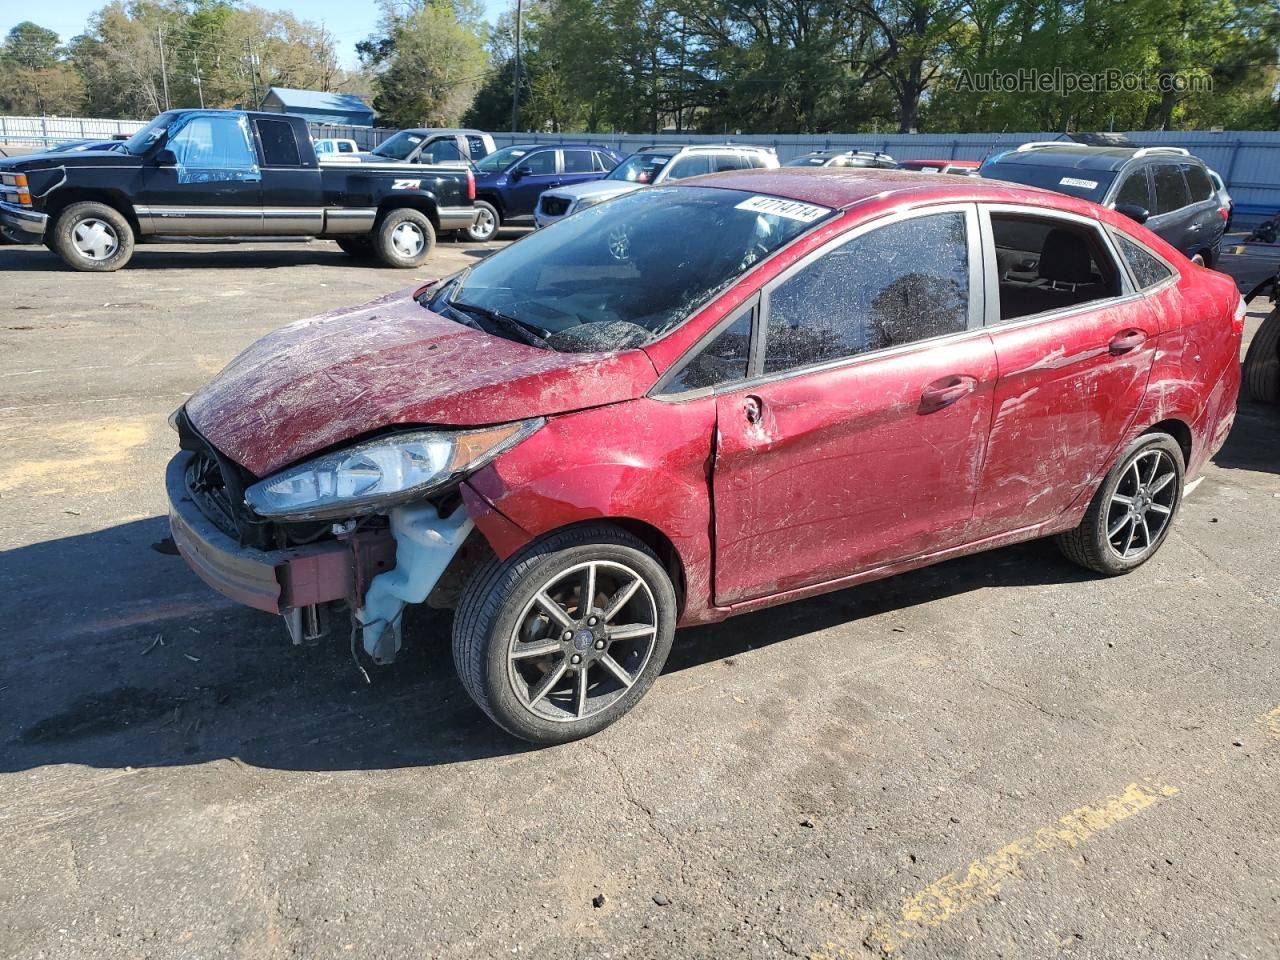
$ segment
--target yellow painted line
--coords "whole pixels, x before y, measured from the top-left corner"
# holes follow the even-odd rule
[[[897,950],[907,942],[967,911],[996,897],[1005,881],[1021,874],[1023,864],[1035,857],[1073,849],[1098,834],[1179,793],[1178,787],[1157,783],[1131,783],[1121,793],[1107,797],[1097,805],[1079,807],[1056,821],[1016,840],[954,872],[942,877],[902,901],[898,915],[875,924],[865,942],[887,954]],[[834,944],[827,944],[826,951],[813,954],[814,960],[848,955]]]
[[[1280,740],[1280,708],[1277,708],[1259,717],[1259,721],[1262,725],[1268,737],[1275,739]]]

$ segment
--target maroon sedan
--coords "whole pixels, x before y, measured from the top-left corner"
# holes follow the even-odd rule
[[[599,731],[631,708],[660,674],[677,626],[701,624],[1017,541],[1055,534],[1066,556],[1103,576],[1125,573],[1149,560],[1167,536],[1185,486],[1223,442],[1235,415],[1243,309],[1233,281],[1192,263],[1135,222],[1083,200],[1029,188],[874,170],[791,170],[731,172],[625,195],[527,237],[463,272],[423,288],[286,326],[252,345],[174,416],[183,446],[167,472],[174,538],[191,567],[225,595],[283,616],[296,643],[322,635],[336,611],[350,611],[352,652],[386,663],[398,652],[406,603],[454,608],[454,661],[468,693],[506,731],[545,744]]]

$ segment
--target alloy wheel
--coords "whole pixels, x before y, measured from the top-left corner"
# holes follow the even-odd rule
[[[107,260],[116,250],[119,244],[118,236],[110,224],[103,220],[90,217],[76,223],[72,232],[72,242],[78,253],[87,259],[95,261]]]
[[[561,722],[579,721],[602,711],[627,693],[643,672],[653,654],[659,623],[656,600],[648,584],[638,572],[621,562],[597,560],[578,564],[557,574],[541,586],[524,607],[508,640],[508,678],[522,706],[539,718]]]
[[[1149,552],[1158,542],[1171,518],[1178,494],[1177,469],[1168,453],[1159,449],[1148,449],[1135,456],[1124,472],[1109,500],[1106,518],[1106,536],[1111,549],[1123,560],[1133,560]]]

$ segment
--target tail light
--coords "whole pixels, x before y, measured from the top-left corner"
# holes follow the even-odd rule
[[[1238,297],[1232,320],[1232,326],[1233,332],[1237,335],[1242,335],[1244,329],[1247,310],[1244,298]]]
[[[469,167],[466,171],[467,177],[467,199],[473,203],[476,198],[476,192],[475,179],[473,171]]]
[[[1219,212],[1221,217],[1224,222],[1229,219],[1229,212],[1228,208],[1224,206],[1220,208]]]

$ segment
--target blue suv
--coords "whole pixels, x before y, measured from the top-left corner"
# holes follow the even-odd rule
[[[476,164],[476,207],[478,212],[475,224],[464,233],[475,242],[491,240],[503,224],[532,223],[534,211],[543,192],[549,189],[600,179],[619,163],[623,157],[606,147],[593,144],[529,144],[506,147],[485,157]]]

